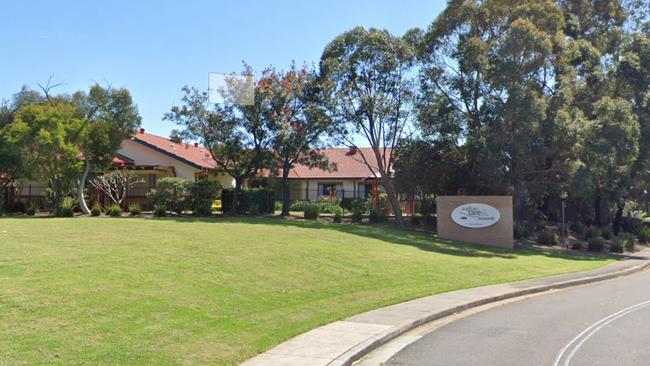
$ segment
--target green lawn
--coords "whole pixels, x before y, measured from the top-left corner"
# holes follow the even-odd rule
[[[356,313],[426,295],[464,288],[595,268],[610,261],[585,256],[575,257],[532,251],[511,251],[481,248],[442,241],[431,235],[393,229],[353,225],[336,225],[274,219],[215,219],[73,218],[0,218],[0,364],[215,364],[224,365],[235,364],[304,331]]]

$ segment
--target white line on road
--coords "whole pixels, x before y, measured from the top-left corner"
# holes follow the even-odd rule
[[[571,347],[574,346],[564,361],[563,366],[570,366],[571,361],[578,350],[585,342],[604,327],[622,317],[636,311],[644,308],[650,306],[650,301],[646,301],[621,310],[615,313],[611,314],[588,327],[574,338],[563,348],[555,359],[554,366],[560,366],[561,363],[564,356]]]

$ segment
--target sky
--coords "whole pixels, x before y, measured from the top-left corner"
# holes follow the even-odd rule
[[[443,0],[337,0],[325,1],[291,0],[136,1],[66,1],[0,0],[0,99],[8,99],[24,85],[35,88],[52,78],[52,82],[63,83],[53,92],[64,93],[87,89],[93,83],[129,88],[138,106],[143,127],[149,132],[167,137],[175,125],[162,119],[163,115],[181,99],[181,87],[188,85],[207,90],[209,72],[229,73],[240,72],[244,60],[258,71],[270,64],[280,69],[288,67],[291,62],[317,64],[323,49],[336,36],[356,26],[384,28],[399,36],[413,27],[427,28],[447,3]]]

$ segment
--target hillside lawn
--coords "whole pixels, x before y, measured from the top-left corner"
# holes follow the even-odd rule
[[[466,288],[597,268],[613,260],[608,258],[527,250],[514,251],[485,248],[440,240],[433,235],[385,227],[307,222],[300,220],[237,218],[194,219],[190,218],[86,218],[0,218],[0,364],[236,364],[304,331],[367,310],[427,295]]]

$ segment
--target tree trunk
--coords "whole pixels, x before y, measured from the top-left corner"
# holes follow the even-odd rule
[[[233,192],[232,201],[231,211],[230,214],[234,216],[238,214],[239,206],[239,202],[238,202],[241,189],[242,181],[241,183],[241,178],[235,178],[235,188]]]
[[[601,197],[600,193],[597,193],[596,196],[594,203],[594,218],[595,224],[597,227],[601,227],[602,218],[601,201]]]
[[[83,173],[81,178],[78,182],[77,192],[79,208],[81,209],[84,214],[90,214],[90,209],[89,209],[85,200],[84,193],[86,181],[90,170],[90,162],[86,160]]]
[[[622,219],[623,213],[625,206],[625,202],[623,199],[623,202],[617,204],[617,210],[615,214],[615,217],[613,221],[612,228],[614,235],[618,235],[620,233],[621,229]]]
[[[282,209],[281,216],[285,217],[289,215],[289,211],[290,205],[289,203],[290,199],[290,187],[288,177],[289,173],[289,169],[284,169],[283,172],[281,181],[282,193]]]
[[[393,187],[392,182],[389,177],[382,174],[382,184],[387,195],[388,200],[390,204],[394,215],[398,224],[402,224],[403,222],[402,214],[396,194]]]

